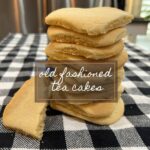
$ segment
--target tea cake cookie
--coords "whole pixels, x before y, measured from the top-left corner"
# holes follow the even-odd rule
[[[46,123],[44,123],[46,116],[46,111],[47,103],[43,103],[35,102],[35,91],[34,78],[30,78],[32,79],[27,80],[23,85],[15,94],[6,107],[3,114],[3,125],[7,128],[14,130],[17,132],[24,133],[22,134],[28,135],[40,140],[41,139],[43,135],[44,125]]]
[[[130,14],[124,11],[120,10],[116,8],[108,7],[97,7],[93,8],[64,8],[54,11],[48,15],[45,19],[46,24],[52,26],[59,26],[76,32],[88,34],[86,35],[93,35],[91,36],[97,35],[104,34],[113,29],[114,29],[125,26],[126,24],[130,23],[133,18]]]
[[[49,51],[54,51],[54,50],[59,53],[63,53],[77,56],[82,56],[88,59],[92,59],[96,60],[100,59],[104,59],[112,57],[118,54],[122,51],[124,46],[123,41],[120,41],[110,46],[97,48],[83,46],[81,45],[72,44],[64,43],[50,43],[45,50],[46,55],[48,55],[49,56],[51,52]]]
[[[108,46],[113,44],[117,42],[123,38],[124,37],[125,37],[127,32],[125,28],[119,28],[112,30],[106,34],[94,36],[88,36],[85,34],[80,34],[76,32],[60,27],[54,26],[50,26],[48,29],[47,34],[49,38],[52,42],[65,43],[71,43],[81,45],[92,47],[99,47]]]

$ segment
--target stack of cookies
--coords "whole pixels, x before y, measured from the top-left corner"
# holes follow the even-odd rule
[[[51,101],[50,106],[55,109],[63,112],[72,116],[94,123],[102,125],[107,125],[111,124],[115,122],[123,115],[124,109],[124,104],[120,94],[124,91],[121,85],[124,75],[124,71],[123,67],[128,58],[127,53],[124,49],[123,43],[121,39],[126,35],[126,31],[124,27],[127,24],[132,21],[132,16],[123,11],[113,8],[104,7],[102,8],[91,8],[87,9],[75,8],[69,8],[57,10],[53,12],[46,17],[46,22],[49,26],[48,31],[48,36],[51,41],[45,51],[49,59],[58,61],[69,60],[79,60],[85,62],[102,62],[117,61],[118,72],[118,97],[117,102],[104,102],[82,101],[83,95],[76,95],[81,101],[71,101],[68,99],[72,99],[72,96],[73,95],[59,92],[59,94],[63,94],[68,101],[64,102],[60,101]],[[34,77],[29,80],[25,82],[21,88],[17,91],[6,107],[3,114],[3,125],[6,127],[41,140],[43,135],[44,125],[45,125],[44,121],[46,117],[46,110],[48,103],[36,103],[35,98],[35,79]],[[79,78],[78,82],[83,84],[84,80]],[[69,84],[77,81],[75,80],[71,80]],[[90,97],[92,93],[88,92]]]
[[[123,88],[121,82],[124,76],[124,71],[123,67],[128,58],[127,52],[124,49],[124,45],[122,39],[126,34],[126,30],[124,26],[131,22],[132,16],[125,12],[115,8],[103,7],[98,7],[96,8],[90,8],[86,9],[76,8],[66,8],[55,11],[48,15],[45,20],[47,25],[49,25],[47,33],[50,40],[51,41],[45,50],[46,54],[50,60],[55,60],[59,61],[66,60],[77,60],[85,62],[102,62],[117,61],[118,73],[118,98],[116,103],[112,102],[75,101],[77,102],[71,101],[64,102],[58,101],[51,101],[50,103],[51,107],[57,110],[61,111],[65,113],[82,119],[91,122],[102,125],[106,125],[111,124],[115,122],[123,115],[124,109],[124,105],[123,101],[121,97],[121,93],[123,92]],[[73,98],[70,94],[65,93],[65,96],[68,100]],[[77,95],[81,100],[84,96]]]

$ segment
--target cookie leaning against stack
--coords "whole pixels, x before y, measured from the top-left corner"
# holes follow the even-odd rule
[[[118,69],[123,68],[124,64],[127,60],[127,53],[124,49],[122,38],[126,35],[126,29],[123,27],[132,21],[132,16],[125,12],[115,8],[103,7],[98,7],[96,8],[89,8],[85,9],[79,8],[66,8],[57,10],[53,12],[46,17],[45,21],[49,26],[47,33],[49,38],[51,42],[48,46],[45,51],[50,60],[59,60],[57,61],[66,60],[80,60],[80,62],[108,62],[114,60],[118,61]],[[101,125],[106,124],[110,124],[116,122],[123,114],[124,109],[124,105],[122,99],[120,98],[121,94],[120,94],[117,103],[111,102],[107,104],[103,102],[86,102],[80,101],[76,103],[71,101],[66,102],[54,101],[50,102],[51,107],[57,110],[59,110],[67,114]],[[122,76],[124,76],[124,72],[117,74],[122,81]],[[65,96],[69,98],[73,96],[66,93],[65,92]],[[122,87],[120,84],[120,89],[118,93],[122,92]]]
[[[3,125],[7,128],[12,129],[16,131],[33,137],[40,140],[42,138],[43,134],[44,127],[45,123],[47,103],[39,103],[35,102],[35,86],[34,82],[35,78],[31,78],[31,79],[26,81],[23,85],[15,94],[6,107],[3,114]]]

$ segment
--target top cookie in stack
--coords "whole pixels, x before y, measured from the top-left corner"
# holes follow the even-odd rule
[[[89,8],[85,9],[79,8],[65,8],[57,10],[47,16],[45,20],[48,25],[52,25],[66,28],[67,29],[80,33],[84,34],[88,34],[90,36],[94,36],[107,33],[109,31],[117,28],[122,27],[131,22],[132,18],[132,16],[125,12],[115,8],[105,7],[97,7],[95,8]]]

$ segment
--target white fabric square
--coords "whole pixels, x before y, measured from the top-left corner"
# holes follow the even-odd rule
[[[5,96],[0,96],[0,105],[2,106],[5,98],[7,97]],[[0,92],[0,94],[1,94],[1,93]]]
[[[64,130],[69,131],[67,130],[72,131],[73,131],[76,130],[74,131],[81,130],[88,130],[85,122],[75,118],[64,115],[63,114],[63,118]]]
[[[146,96],[142,95],[134,95],[136,94],[132,95],[134,94],[129,94],[129,96],[131,96],[137,105],[138,104],[150,104],[150,98]]]
[[[0,82],[0,90],[2,90],[7,89],[7,90],[11,89],[14,83],[12,82],[7,82],[3,83],[5,82]]]
[[[134,127],[130,121],[124,116],[120,119],[120,120],[115,123],[111,125],[110,126],[111,129],[114,130],[123,129],[130,128]]]
[[[148,150],[148,148],[144,147],[122,147],[121,146],[122,150]]]
[[[136,88],[136,86],[132,81],[128,80],[125,80],[122,82],[124,87],[127,88]]]

